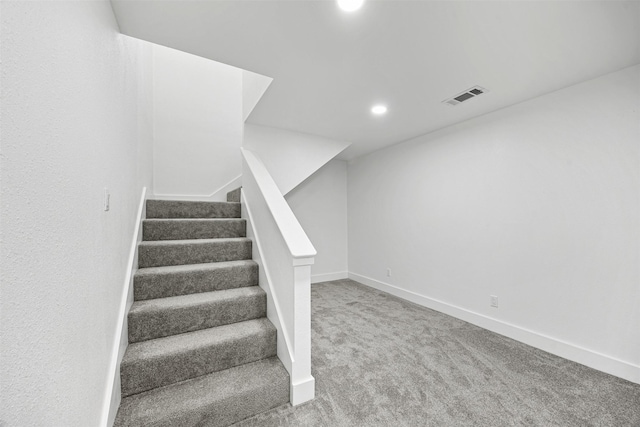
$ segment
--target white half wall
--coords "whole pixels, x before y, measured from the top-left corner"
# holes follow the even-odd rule
[[[297,187],[287,194],[286,199],[292,210],[313,244],[317,251],[315,262],[311,267],[311,283],[348,278],[347,257],[347,162],[335,159],[327,163]]]
[[[312,135],[275,128],[246,124],[244,128],[244,136],[243,147],[257,153],[284,196],[329,161],[339,154],[351,144],[347,142],[334,140]]]
[[[640,202],[640,66],[635,66],[456,125],[352,161],[348,169],[349,270],[354,278],[432,307],[475,323],[562,356],[640,383]],[[490,307],[490,294],[499,297],[499,308]]]
[[[226,200],[226,192],[238,186],[241,173],[241,150],[243,130],[243,70],[197,56],[154,44],[153,54],[154,64],[154,198]]]
[[[77,427],[98,426],[106,395],[113,344],[116,336],[118,310],[126,274],[134,226],[142,188],[152,186],[151,92],[150,87],[151,57],[149,44],[119,34],[109,1],[1,1],[0,20],[2,101],[0,107],[2,142],[0,149],[0,367],[0,426],[62,426]],[[103,211],[104,187],[111,193],[109,211]]]

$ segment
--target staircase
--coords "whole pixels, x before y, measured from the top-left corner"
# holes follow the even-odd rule
[[[276,356],[276,330],[266,317],[266,294],[258,285],[258,265],[252,261],[251,240],[246,238],[246,223],[240,216],[239,189],[228,194],[228,202],[200,202],[148,200],[146,206],[147,218],[143,223],[143,241],[139,246],[139,269],[134,278],[134,303],[128,315],[129,344],[121,364],[121,380],[122,400],[114,426],[196,426],[201,427],[226,426],[285,403],[289,402],[289,375]]]

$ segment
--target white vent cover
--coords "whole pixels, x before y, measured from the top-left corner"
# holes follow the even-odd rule
[[[449,105],[454,106],[488,92],[488,90],[479,86],[475,86],[462,92],[450,98],[441,102]]]

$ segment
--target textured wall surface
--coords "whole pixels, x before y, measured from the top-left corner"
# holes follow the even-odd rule
[[[150,117],[145,113],[150,105],[150,55],[145,44],[119,34],[109,1],[1,2],[2,65],[0,230],[0,340],[0,426],[97,426],[104,395],[120,297],[141,187],[151,185],[152,166]],[[104,186],[111,191],[111,210],[105,213],[102,208]]]
[[[348,168],[349,271],[443,303],[606,356],[613,364],[618,359],[640,373],[640,342],[637,326],[640,322],[640,202],[640,66],[635,66],[465,122],[353,161]],[[489,295],[499,296],[499,308],[491,308]]]

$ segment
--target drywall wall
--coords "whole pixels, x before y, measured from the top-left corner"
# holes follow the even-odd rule
[[[156,198],[177,198],[226,200],[227,185],[241,175],[241,157],[239,148],[242,144],[243,122],[243,73],[240,69],[176,50],[157,45],[153,47],[154,70],[154,190]]]
[[[120,35],[108,1],[68,1],[43,2],[1,1],[1,79],[2,83],[0,169],[0,366],[0,426],[98,426],[108,379],[108,370],[137,208],[143,186],[152,186],[152,145],[150,124],[150,54],[146,43]],[[103,188],[110,189],[110,210],[103,211]]]
[[[640,180],[640,65],[571,87],[412,140],[352,161],[348,167],[349,269],[355,279],[449,313],[602,370],[640,382],[640,270]],[[499,296],[499,308],[490,307],[490,295]]]
[[[242,99],[243,121],[246,121],[249,116],[272,82],[272,78],[245,70],[242,70]]]
[[[280,129],[254,125],[246,124],[244,128],[244,134],[243,147],[255,152],[265,165],[284,196],[285,195],[349,146],[349,142],[334,140],[312,135]]]
[[[287,194],[286,200],[317,251],[314,263],[311,268],[312,283],[324,281],[341,279],[347,277],[347,163],[341,160],[333,159],[326,164],[293,190]]]

